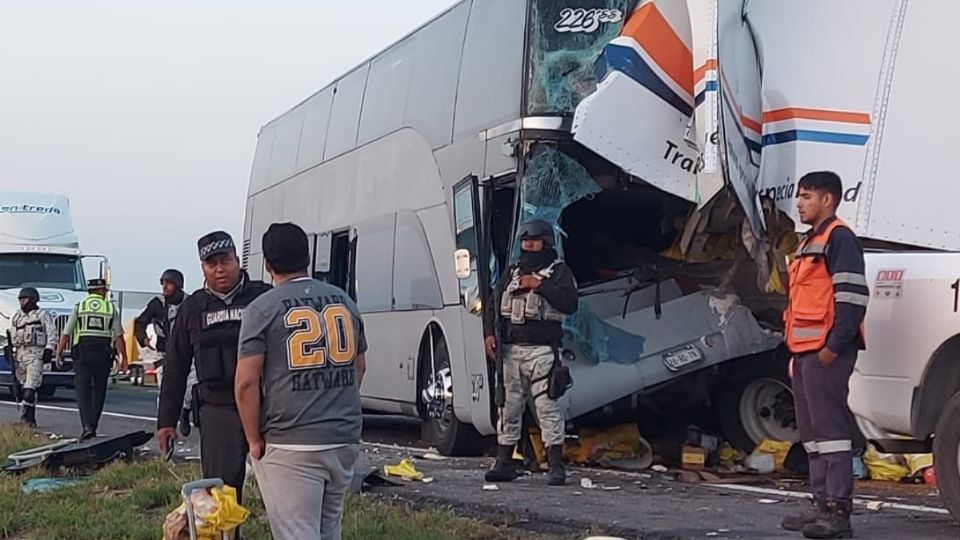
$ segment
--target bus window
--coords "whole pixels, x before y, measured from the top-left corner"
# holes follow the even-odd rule
[[[315,244],[317,252],[313,257],[314,263],[313,278],[335,285],[347,291],[349,283],[350,255],[350,247],[349,230],[335,233],[328,233],[317,235]]]
[[[456,189],[454,197],[454,215],[456,227],[456,248],[469,250],[471,257],[471,273],[469,277],[459,280],[460,286],[460,297],[470,313],[480,316],[482,312],[480,301],[479,281],[477,271],[478,244],[476,223],[474,213],[474,188],[473,183],[468,181],[463,183]]]
[[[357,303],[362,313],[372,313],[392,311],[394,302],[393,291],[393,268],[396,215],[391,213],[357,225],[357,235],[356,262],[355,266]]]

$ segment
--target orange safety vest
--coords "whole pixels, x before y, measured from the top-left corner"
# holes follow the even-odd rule
[[[789,296],[787,309],[784,313],[785,331],[785,341],[790,351],[795,354],[819,351],[826,346],[828,335],[834,324],[835,314],[833,280],[826,266],[826,255],[827,243],[833,230],[838,227],[850,228],[837,217],[821,233],[812,233],[802,241],[789,268]],[[862,342],[865,335],[862,322],[859,336]]]

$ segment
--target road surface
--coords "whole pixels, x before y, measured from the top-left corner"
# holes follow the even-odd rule
[[[433,481],[429,483],[405,483],[400,487],[379,488],[374,492],[387,498],[402,500],[421,507],[451,507],[458,513],[498,523],[508,522],[522,530],[565,534],[590,528],[630,538],[657,539],[713,538],[740,539],[800,538],[777,528],[782,516],[803,507],[802,493],[779,489],[774,485],[715,485],[683,483],[672,473],[625,473],[576,468],[572,470],[567,487],[549,488],[543,475],[528,476],[491,492],[484,489],[483,473],[491,464],[490,458],[428,460],[420,442],[418,422],[397,417],[365,416],[363,470],[378,469],[407,457],[417,458],[416,467]],[[869,485],[860,491],[871,497],[858,503],[854,523],[857,537],[880,540],[927,539],[958,539],[960,530],[934,496],[884,491],[872,491],[881,498],[872,498]],[[155,428],[156,388],[135,388],[121,382],[109,392],[100,435],[110,435]],[[44,400],[37,415],[41,431],[74,436],[81,430],[71,391],[62,391],[52,400]],[[179,459],[195,459],[199,452],[196,434],[177,446]],[[12,403],[0,401],[0,422],[13,422],[18,414]],[[881,500],[888,506],[879,511],[868,510],[864,503]],[[588,478],[598,487],[591,489],[581,486],[582,478]]]

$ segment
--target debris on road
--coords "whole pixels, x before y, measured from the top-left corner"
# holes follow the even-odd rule
[[[635,470],[641,470],[649,468],[653,463],[653,451],[649,443],[642,437],[636,424],[631,423],[620,425],[606,429],[585,428],[580,430],[576,439],[564,445],[564,456],[566,460],[579,464],[609,467],[616,463],[629,462],[628,468]]]
[[[773,504],[778,504],[783,501],[773,499],[759,499],[757,502],[760,504],[768,504],[766,505]]]
[[[880,511],[884,505],[884,501],[870,501],[866,503],[866,509],[873,511]]]
[[[416,480],[418,481],[423,479],[423,474],[416,470],[414,463],[411,459],[402,459],[399,464],[393,465],[383,465],[384,473],[389,476],[395,476],[407,480]]]
[[[482,489],[485,491],[497,491],[501,488],[495,484],[484,484]]]

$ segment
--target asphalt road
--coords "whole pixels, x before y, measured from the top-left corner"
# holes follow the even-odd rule
[[[768,485],[711,485],[682,483],[671,473],[624,473],[574,468],[568,486],[550,489],[542,475],[527,476],[512,484],[501,485],[497,491],[484,490],[483,471],[492,464],[489,458],[425,460],[417,421],[391,416],[365,416],[363,468],[379,468],[405,457],[415,457],[417,469],[434,480],[429,483],[405,483],[402,487],[379,488],[378,494],[424,507],[450,506],[459,513],[499,523],[509,522],[524,530],[564,533],[591,528],[629,538],[661,539],[712,538],[748,539],[799,538],[778,529],[779,518],[802,507],[802,494]],[[960,529],[930,493],[891,491],[887,485],[882,491],[865,486],[857,490],[867,498],[858,504],[854,520],[857,537],[882,540],[925,539],[955,539],[960,537]],[[137,430],[154,431],[157,392],[155,388],[136,388],[121,382],[109,391],[100,435],[115,435]],[[74,437],[81,430],[71,391],[62,391],[53,399],[43,401],[37,415],[41,431]],[[180,459],[196,459],[199,449],[196,433],[178,445],[177,454]],[[18,414],[12,403],[0,401],[0,422],[13,422]],[[888,505],[879,512],[866,509],[865,502],[883,501]],[[582,487],[583,477],[609,489]]]

